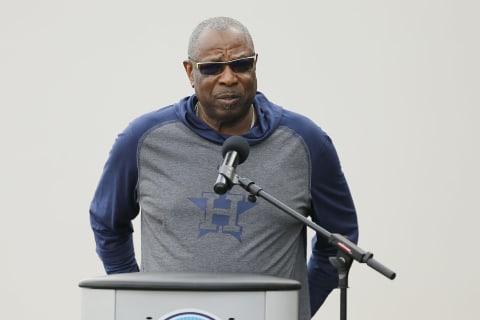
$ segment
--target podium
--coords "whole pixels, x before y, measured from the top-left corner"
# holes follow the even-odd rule
[[[84,280],[79,283],[82,293],[82,320],[227,320],[292,320],[298,318],[298,292],[301,286],[298,281],[265,275],[229,273],[155,273],[140,272],[100,276]]]

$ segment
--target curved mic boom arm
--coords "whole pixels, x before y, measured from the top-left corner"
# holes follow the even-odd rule
[[[396,273],[373,258],[373,253],[368,252],[363,250],[344,236],[339,234],[331,233],[312,221],[283,203],[271,195],[266,192],[260,187],[255,184],[252,180],[235,175],[234,179],[232,179],[232,183],[240,186],[248,192],[250,193],[249,199],[254,200],[257,196],[262,198],[291,216],[302,222],[309,227],[328,240],[329,243],[338,249],[341,254],[354,260],[361,263],[365,263],[373,269],[392,280],[396,277]]]

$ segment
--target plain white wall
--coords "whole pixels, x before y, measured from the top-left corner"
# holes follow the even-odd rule
[[[0,315],[1,319],[80,319],[80,290],[77,286],[80,279],[103,274],[103,269],[94,251],[94,243],[88,220],[88,207],[106,157],[115,137],[133,117],[174,102],[191,93],[181,62],[185,58],[188,36],[198,22],[210,16],[225,15],[239,19],[251,30],[259,54],[258,71],[259,87],[270,99],[288,108],[308,115],[330,134],[337,148],[358,209],[361,229],[360,247],[375,254],[376,258],[398,272],[397,280],[388,280],[365,265],[355,263],[351,269],[348,310],[350,319],[474,319],[480,290],[476,274],[479,259],[476,255],[480,171],[478,113],[480,83],[479,2],[475,0],[333,1],[140,1],[100,0],[66,1],[0,0],[0,15],[1,195],[2,199]],[[339,294],[335,290],[315,319],[338,319]]]

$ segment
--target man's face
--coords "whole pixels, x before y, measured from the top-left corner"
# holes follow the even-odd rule
[[[190,62],[185,60],[184,64],[188,77],[194,86],[195,92],[206,115],[210,118],[222,123],[233,123],[238,119],[243,117],[248,113],[257,89],[257,82],[255,70],[256,60],[251,69],[241,72],[235,72],[227,65],[220,74],[210,75],[203,74]],[[197,63],[208,62],[224,62],[236,59],[250,57],[255,55],[254,49],[249,44],[244,35],[234,29],[221,30],[223,31],[211,30],[207,30],[202,33],[199,39],[199,45],[193,58]]]

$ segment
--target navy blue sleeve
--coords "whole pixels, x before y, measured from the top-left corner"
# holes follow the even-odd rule
[[[351,242],[358,243],[358,228],[357,215],[349,188],[340,164],[337,152],[329,136],[311,120],[306,117],[285,109],[281,111],[282,116],[281,125],[285,125],[301,136],[305,143],[310,157],[311,175],[310,179],[311,207],[310,216],[312,221],[331,233],[337,233],[347,237]],[[317,233],[312,240],[312,251],[307,265],[308,275],[311,315],[315,314],[333,289],[338,286],[338,273],[334,266],[330,264],[329,258],[337,255],[337,250],[322,235]]]
[[[348,185],[341,167],[337,153],[331,139],[320,129],[320,140],[318,134],[309,136],[307,143],[311,154],[312,176],[311,184],[312,204],[312,210],[311,217],[313,221],[331,233],[338,233],[347,237],[356,244],[358,240],[358,228],[357,217],[354,205]],[[312,239],[312,252],[308,264],[308,269],[311,312],[312,316],[316,313],[332,290],[338,286],[338,274],[335,268],[330,264],[329,257],[334,256],[338,253],[335,248],[329,244],[327,239],[318,234]]]
[[[133,229],[131,221],[139,214],[139,206],[136,200],[136,187],[138,179],[137,162],[137,150],[138,140],[132,133],[131,126],[118,136],[110,152],[109,157],[104,167],[102,175],[90,206],[90,220],[96,243],[96,251],[103,263],[105,270],[109,274],[131,272],[135,272],[139,270],[135,257],[132,235]]]

